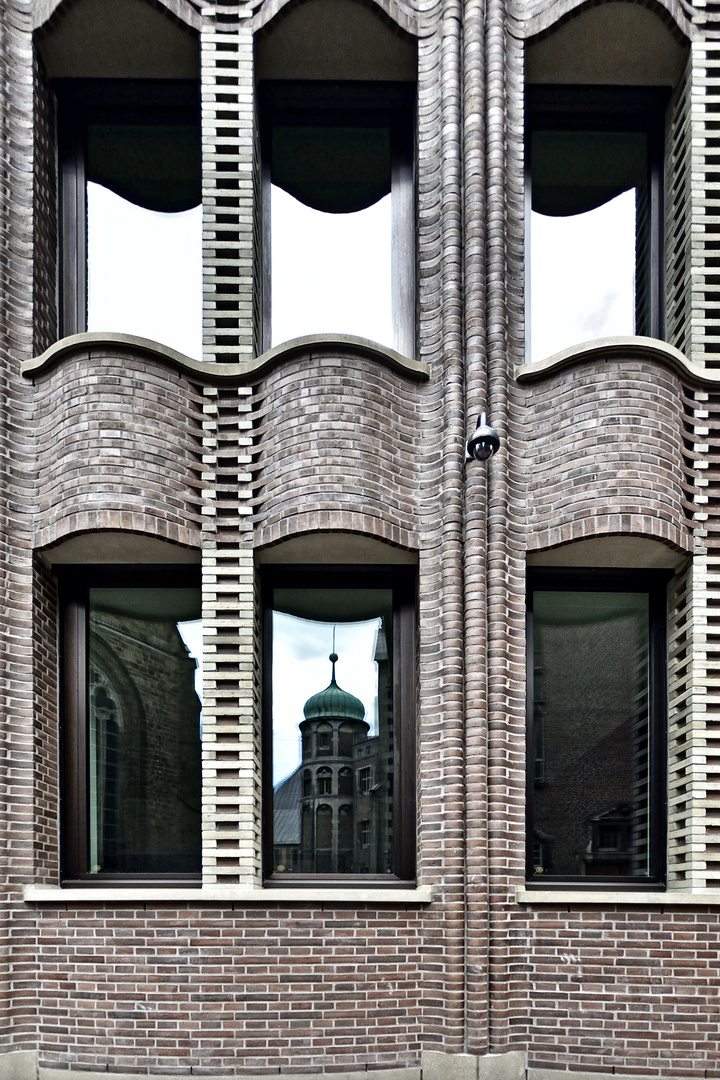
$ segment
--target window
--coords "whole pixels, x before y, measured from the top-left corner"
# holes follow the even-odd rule
[[[414,573],[406,568],[314,568],[268,566],[262,570],[263,623],[264,803],[265,874],[268,879],[288,869],[287,859],[279,865],[275,855],[289,836],[300,846],[300,864],[293,876],[382,875],[384,880],[413,878],[415,870],[414,800]],[[317,760],[314,785],[299,782]],[[360,822],[368,822],[368,842],[363,844]],[[364,771],[373,777],[366,785],[357,778]],[[356,773],[359,754],[364,762]]]
[[[540,360],[566,348],[603,337],[633,335],[663,337],[662,242],[662,197],[664,114],[670,91],[662,88],[562,86],[552,87],[535,85],[527,88],[528,297],[529,359]]]
[[[119,878],[135,880],[161,876],[173,880],[199,876],[201,869],[201,673],[202,639],[199,573],[151,568],[93,568],[65,573],[61,576],[63,697],[62,858],[64,879],[106,880]]]
[[[264,348],[301,336],[325,333],[358,335],[394,348],[406,355],[414,355],[414,242],[413,149],[415,94],[413,85],[376,82],[284,81],[260,83],[264,205]]]
[[[318,795],[332,795],[332,771],[328,768],[323,769],[319,769],[317,773],[317,791]]]
[[[358,795],[369,795],[372,785],[372,767],[363,767],[358,770]]]
[[[559,571],[535,570],[528,579],[528,876],[532,881],[560,879],[660,882],[664,837],[666,689],[665,592],[666,575],[661,572]]]
[[[59,104],[59,133],[62,266],[60,284],[62,333],[68,335],[86,330],[141,335],[199,359],[201,354],[202,246],[199,86],[193,80],[101,80],[63,79],[56,82]]]

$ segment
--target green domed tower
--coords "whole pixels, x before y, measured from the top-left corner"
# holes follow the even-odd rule
[[[302,738],[302,803],[301,828],[302,869],[306,872],[325,873],[347,872],[351,869],[353,856],[354,820],[353,798],[354,790],[354,754],[356,745],[367,740],[371,726],[365,721],[365,707],[358,698],[338,686],[334,670],[339,657],[333,652],[329,656],[332,666],[331,682],[326,688],[308,699],[303,708],[304,719],[299,725]]]

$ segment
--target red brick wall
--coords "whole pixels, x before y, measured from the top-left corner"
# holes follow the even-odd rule
[[[701,907],[647,911],[642,908],[611,906],[607,909],[573,904],[573,908],[541,906],[514,920],[513,933],[506,938],[513,990],[513,1010],[508,1019],[509,1038],[514,1046],[527,1046],[531,1065],[621,1073],[712,1077],[720,1074],[720,1044],[718,1040],[717,1007],[720,978],[717,943],[720,926],[720,912]]]
[[[121,1071],[201,1069],[260,1073],[318,1068],[355,1069],[416,1064],[421,1047],[441,1046],[444,1009],[443,918],[393,905],[381,906],[301,903],[290,905],[185,905],[160,904],[74,905],[72,910],[44,909],[35,913],[39,936],[24,942],[43,956],[40,974],[39,1042],[41,1063]]]

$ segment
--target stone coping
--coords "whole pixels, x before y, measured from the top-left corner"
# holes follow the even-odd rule
[[[654,1077],[661,1077],[660,1067],[663,1063],[655,1059],[648,1059],[650,1071],[644,1074],[626,1073],[625,1072],[612,1074],[605,1071],[592,1071],[556,1069],[528,1066],[527,1071],[527,1080],[650,1080]],[[687,1074],[677,1073],[662,1075],[662,1080],[686,1080]]]
[[[532,888],[519,885],[516,889],[516,901],[521,904],[540,905],[582,906],[593,905],[605,906],[614,905],[626,905],[650,907],[668,907],[697,906],[720,907],[720,889],[699,890],[670,889],[653,891],[629,888],[624,890],[598,887],[578,888],[561,887],[557,889]]]
[[[302,1073],[284,1072],[280,1073],[278,1069],[253,1074],[244,1070],[240,1073],[234,1073],[230,1067],[225,1071],[219,1068],[190,1067],[186,1070],[178,1070],[163,1072],[161,1067],[149,1074],[135,1073],[89,1071],[73,1069],[71,1065],[69,1070],[41,1066],[37,1068],[36,1080],[70,1080],[71,1076],[85,1080],[138,1080],[138,1076],[152,1076],[153,1080],[161,1080],[164,1076],[176,1080],[179,1076],[199,1076],[212,1077],[212,1080],[268,1080],[268,1076],[274,1076],[282,1080],[422,1080],[422,1071],[421,1067],[395,1068],[386,1068],[340,1072],[307,1071]],[[15,1078],[3,1078],[0,1071],[0,1080],[15,1080]],[[16,1080],[31,1080],[23,1077]]]
[[[22,898],[27,902],[57,904],[87,902],[99,904],[115,903],[174,902],[202,904],[209,902],[232,903],[257,903],[268,905],[279,903],[359,903],[403,905],[408,904],[429,904],[432,900],[432,888],[428,886],[405,887],[396,885],[384,887],[283,887],[251,888],[239,886],[208,885],[196,888],[152,887],[122,887],[104,886],[63,888],[58,886],[25,885]]]
[[[521,383],[533,382],[580,363],[590,361],[598,362],[605,359],[650,361],[667,365],[682,377],[689,378],[693,383],[711,386],[720,385],[720,371],[709,370],[691,361],[677,348],[658,339],[639,336],[625,336],[604,338],[582,343],[559,352],[541,361],[519,365],[515,369],[515,379]]]
[[[610,1080],[612,1074],[600,1071],[564,1070],[536,1067],[526,1062],[526,1052],[520,1051],[480,1056],[423,1051],[421,1067],[385,1067],[324,1073],[307,1070],[297,1073],[274,1070],[274,1075],[286,1080],[370,1080],[439,1080],[561,1080]],[[36,1050],[9,1051],[0,1054],[0,1080],[69,1080],[74,1077],[90,1080],[138,1080],[138,1076],[149,1075],[136,1072],[125,1073],[121,1070],[101,1071],[74,1069],[72,1061],[61,1067],[40,1064]],[[186,1069],[164,1073],[160,1068],[150,1074],[157,1080],[163,1077],[206,1076],[219,1080],[267,1080],[269,1071],[254,1074],[250,1072],[234,1073],[231,1067],[226,1070],[193,1066]],[[649,1080],[653,1073],[641,1075],[623,1072],[621,1080]],[[665,1080],[684,1080],[681,1073],[663,1078]]]
[[[163,364],[204,383],[241,385],[252,383],[272,369],[285,361],[307,353],[337,353],[368,358],[413,381],[423,382],[429,380],[430,370],[426,363],[409,358],[389,348],[364,338],[348,335],[312,335],[296,338],[266,351],[251,360],[234,363],[209,363],[193,359],[169,347],[142,337],[118,333],[88,332],[73,335],[60,339],[39,356],[24,362],[21,367],[21,374],[29,379],[44,374],[68,359],[85,356],[90,360],[95,353],[130,354]]]

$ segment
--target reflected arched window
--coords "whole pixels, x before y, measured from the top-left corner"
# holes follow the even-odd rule
[[[353,859],[353,807],[349,803],[339,806],[338,817],[338,872],[354,872]]]
[[[332,770],[326,767],[318,769],[316,774],[317,792],[318,796],[328,795],[332,795]]]
[[[348,766],[339,770],[338,777],[338,795],[344,797],[353,795],[353,772]]]
[[[327,756],[332,754],[333,728],[328,724],[319,724],[316,730],[315,737],[315,749],[317,757],[323,755]]]
[[[338,733],[338,757],[352,758],[354,743],[354,730],[351,725],[345,724],[340,726]]]
[[[333,830],[332,809],[328,804],[322,804],[317,808],[316,819],[316,873],[331,873],[335,871],[332,848],[332,834]]]

